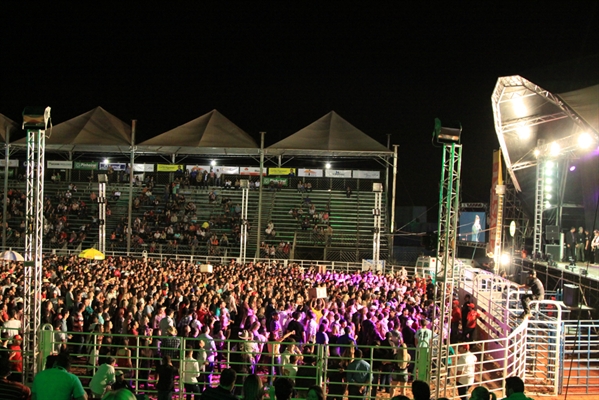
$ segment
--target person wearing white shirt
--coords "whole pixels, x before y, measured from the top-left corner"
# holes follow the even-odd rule
[[[189,345],[186,350],[186,356],[182,363],[182,374],[181,378],[184,385],[187,400],[191,400],[192,394],[194,395],[194,400],[199,399],[200,391],[197,378],[200,374],[200,369],[199,362],[193,358],[193,348]]]
[[[115,375],[115,371],[116,359],[112,357],[109,357],[106,363],[101,365],[90,381],[90,389],[94,398],[101,398],[109,387],[116,381]]]
[[[476,369],[477,357],[471,352],[468,344],[462,344],[459,349],[461,354],[458,360],[457,370],[458,372],[458,392],[461,400],[466,400],[468,391],[470,387],[474,382]]]

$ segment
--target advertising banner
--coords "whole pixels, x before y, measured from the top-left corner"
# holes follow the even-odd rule
[[[218,174],[219,170],[221,174],[230,175],[238,175],[239,173],[239,167],[233,167],[221,166],[217,166],[215,170]]]
[[[134,173],[139,172],[154,172],[154,164],[134,164]]]
[[[83,162],[75,161],[74,164],[74,169],[79,170],[98,170],[98,162]]]
[[[9,161],[9,167],[18,167],[19,165],[19,160],[15,160],[11,159]],[[6,164],[5,159],[0,159],[0,167],[5,167]]]
[[[299,168],[298,171],[298,176],[301,177],[323,177],[323,169],[307,169]]]
[[[191,173],[193,171],[199,171],[203,173],[203,171],[207,171],[209,172],[211,167],[208,165],[186,165],[186,169]]]
[[[115,171],[126,171],[126,168],[127,164],[125,163],[107,163],[101,162],[99,166],[100,171],[101,170],[108,170],[109,165]]]
[[[288,184],[288,179],[286,178],[264,178],[263,180],[263,184],[266,186],[268,186],[272,180],[273,183],[274,181],[276,185],[277,184],[281,181],[283,186],[287,186]]]
[[[353,178],[362,179],[380,179],[380,171],[372,171],[352,170]]]
[[[240,175],[260,176],[260,168],[258,167],[240,167]],[[263,172],[263,176],[266,176],[267,172],[267,168],[264,168]]]
[[[183,170],[184,166],[183,165],[173,164],[157,164],[156,167],[156,171],[159,172],[175,172],[178,170]]]
[[[327,177],[334,178],[352,178],[352,170],[345,170],[327,169],[325,173],[326,178]]]
[[[13,179],[15,171],[14,169],[9,169],[8,172],[8,177]],[[5,170],[4,169],[0,169],[0,177],[4,177]]]
[[[72,169],[73,167],[73,162],[71,161],[52,161],[48,160],[47,163],[47,168],[50,169]]]
[[[268,168],[268,175],[288,175],[293,174],[295,173],[295,169],[293,168]]]
[[[489,217],[489,244],[487,250],[491,252],[496,252],[496,247],[501,243],[497,243],[497,239],[501,240],[501,230],[497,231],[499,210],[498,203],[498,196],[496,193],[496,185],[502,185],[501,156],[501,151],[498,150],[493,152],[493,167],[492,174],[491,197],[491,203]]]

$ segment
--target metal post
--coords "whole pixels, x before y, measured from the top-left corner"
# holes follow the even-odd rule
[[[101,175],[98,175],[99,179],[98,188],[98,213],[99,241],[99,246],[98,250],[104,254],[106,250],[105,246],[106,236],[106,205],[107,201],[106,196],[106,184],[104,179],[100,179]]]
[[[373,240],[373,262],[375,266],[375,272],[379,266],[380,251],[381,223],[381,211],[382,195],[382,191],[375,191],[375,200],[373,212],[374,217]]]
[[[243,265],[245,264],[246,255],[247,247],[247,227],[249,190],[249,182],[245,179],[245,187],[242,187],[242,193],[241,216],[241,228],[240,251],[240,264]]]
[[[132,133],[130,153],[130,166],[129,187],[128,210],[127,238],[127,255],[130,256],[131,245],[132,223],[133,184],[134,168],[135,146],[136,120],[132,120]]]
[[[394,232],[394,225],[396,202],[396,193],[397,171],[398,147],[398,145],[393,145],[394,149],[393,162],[393,172],[392,195],[391,214],[390,229],[390,233],[393,234]]]
[[[2,232],[2,246],[3,250],[6,250],[6,238],[7,216],[7,212],[8,196],[7,198],[8,190],[8,175],[9,171],[10,151],[10,125],[6,125],[5,150],[5,157],[4,180],[4,186],[3,209]]]
[[[256,230],[257,234],[255,258],[260,258],[260,251],[262,215],[262,206],[263,184],[264,156],[264,136],[266,132],[260,132],[261,138],[260,155],[259,186],[258,212],[258,218]]]

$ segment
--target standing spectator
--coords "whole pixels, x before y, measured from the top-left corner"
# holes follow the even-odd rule
[[[238,400],[238,397],[232,393],[237,376],[237,374],[234,370],[230,368],[225,368],[221,373],[219,386],[215,388],[209,387],[202,393],[201,400]]]
[[[468,344],[463,344],[458,348],[461,354],[458,360],[457,370],[458,374],[458,392],[461,400],[467,400],[467,394],[470,387],[474,382],[475,376],[475,370],[477,358],[474,354],[470,352],[470,348]]]
[[[430,400],[431,398],[430,388],[427,382],[416,380],[412,382],[412,391],[414,399],[415,400]]]
[[[524,394],[524,383],[521,378],[515,376],[513,377],[509,377],[505,379],[505,390],[507,396],[505,400],[533,400]]]
[[[581,226],[580,226],[578,231],[576,247],[576,261],[586,262],[585,261],[585,250],[587,246],[587,240],[588,242],[587,235],[583,227]]]
[[[243,400],[262,400],[264,397],[264,393],[263,384],[261,378],[255,374],[251,374],[246,377],[243,383]]]
[[[22,326],[21,320],[17,317],[17,312],[14,308],[9,311],[10,319],[7,321],[5,321],[3,327],[4,327],[3,332],[6,332],[8,334],[8,338],[11,339],[18,334]]]
[[[348,385],[348,393],[351,398],[366,398],[368,391],[368,385],[371,381],[371,365],[362,359],[362,353],[361,349],[356,349],[354,354],[355,356],[354,360],[348,365],[346,371],[347,373],[346,377]]]
[[[53,367],[40,372],[35,376],[32,387],[32,392],[34,400],[87,400],[88,397],[78,377],[70,372],[70,359],[68,353],[60,353],[57,357]]]
[[[201,329],[201,333],[198,337],[199,341],[203,341],[205,346],[204,345],[205,353],[205,360],[206,364],[205,366],[206,374],[204,374],[204,381],[205,385],[209,387],[211,383],[211,375],[214,369],[214,364],[217,354],[217,350],[215,341],[211,335],[210,337],[210,329],[208,325],[204,324]]]
[[[0,363],[0,391],[2,399],[9,400],[31,400],[31,390],[26,386],[20,383],[8,380],[7,378],[11,373],[11,369],[9,365],[4,358]]]
[[[469,309],[468,313],[466,317],[466,324],[463,328],[463,341],[474,341],[474,336],[477,325],[477,321],[479,316],[478,312],[475,309],[475,303],[469,303]]]
[[[171,360],[179,358],[179,354],[180,340],[177,336],[177,329],[171,326],[167,330],[166,334],[169,336],[163,338],[160,344],[160,351],[162,356],[168,356]]]
[[[451,343],[457,342],[460,335],[459,328],[460,322],[462,319],[462,312],[458,300],[454,300],[452,304],[453,304],[451,316],[451,322],[450,339]]]
[[[156,367],[156,373],[158,377],[158,381],[156,387],[158,394],[157,400],[171,400],[174,392],[175,384],[174,380],[177,373],[178,373],[177,369],[173,365],[170,356],[167,355],[162,357],[162,363]]]
[[[415,343],[417,347],[416,366],[417,371],[416,374],[416,379],[426,381],[428,374],[428,366],[429,362],[428,360],[429,348],[431,344],[432,336],[432,331],[426,327],[429,325],[427,320],[423,318],[420,321],[420,329],[416,332]]]
[[[200,367],[198,361],[193,358],[193,348],[188,345],[185,358],[182,362],[181,368],[182,370],[182,376],[181,378],[184,384],[186,395],[186,400],[191,400],[193,394],[194,400],[198,400],[200,392],[197,379],[200,374]]]

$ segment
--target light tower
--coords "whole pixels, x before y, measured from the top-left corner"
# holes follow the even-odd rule
[[[26,107],[23,112],[23,128],[27,133],[26,200],[26,218],[24,268],[24,301],[23,332],[24,336],[23,347],[23,376],[24,382],[30,382],[37,371],[36,359],[38,352],[37,334],[40,327],[41,319],[42,254],[44,221],[43,208],[44,188],[45,140],[46,130],[50,121],[50,107]]]
[[[429,344],[429,359],[427,377],[433,386],[436,398],[448,396],[447,390],[449,386],[449,362],[450,333],[449,328],[454,287],[456,236],[457,238],[457,223],[459,207],[459,196],[462,146],[460,142],[461,136],[461,126],[454,128],[442,127],[440,119],[435,119],[435,129],[433,134],[435,141],[443,146],[443,154],[440,187],[437,256],[435,272],[436,287],[435,300],[435,317],[433,323],[433,342]]]

